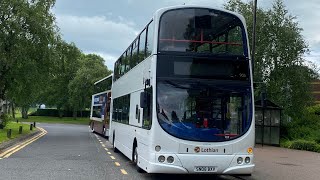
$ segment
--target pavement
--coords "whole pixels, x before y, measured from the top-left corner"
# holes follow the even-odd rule
[[[208,179],[212,180],[249,179],[279,179],[283,180],[288,179],[318,179],[319,173],[320,153],[305,152],[265,146],[255,148],[255,154],[256,170],[251,177],[224,176],[204,175],[177,175],[155,174],[138,173],[130,160],[120,153],[114,153],[111,145],[105,138],[90,132],[88,126],[80,125],[45,124],[37,124],[46,130],[47,134],[7,158],[0,159],[0,180],[5,179],[45,180],[49,179],[70,180],[86,180],[105,179],[116,180],[129,179],[138,180],[142,179],[151,180],[166,179],[164,180],[175,179]]]
[[[260,145],[256,147],[254,152],[255,156],[255,161],[256,167],[252,178],[256,179],[285,180],[320,180],[320,153],[305,151],[282,148],[269,146],[262,146]]]

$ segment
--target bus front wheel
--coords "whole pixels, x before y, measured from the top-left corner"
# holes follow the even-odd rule
[[[141,168],[138,166],[138,158],[139,158],[137,150],[137,146],[134,147],[133,158],[132,160],[134,164],[135,165],[138,172],[140,173],[144,173],[145,171]]]

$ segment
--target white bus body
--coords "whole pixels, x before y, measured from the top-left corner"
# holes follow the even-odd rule
[[[118,78],[115,76],[112,88],[111,118],[109,141],[119,150],[131,160],[137,159],[137,166],[148,173],[175,173],[179,174],[188,173],[236,174],[251,174],[255,166],[253,162],[254,158],[252,151],[254,144],[254,118],[252,78],[251,65],[245,21],[242,16],[229,11],[200,6],[190,6],[185,5],[165,8],[159,10],[154,14],[152,22],[153,22],[154,34],[151,33],[153,45],[151,55]],[[216,106],[227,109],[224,115],[220,110],[214,118],[221,118],[215,122],[225,124],[223,125],[216,125],[208,124],[209,119],[205,117],[206,115],[200,110],[190,111],[190,120],[192,116],[197,117],[194,123],[186,122],[186,117],[189,111],[175,115],[176,111],[172,111],[171,118],[166,117],[167,114],[164,110],[160,113],[161,105],[158,101],[157,96],[164,93],[166,103],[170,103],[173,106],[178,105],[181,109],[186,109],[177,96],[185,96],[185,94],[200,94],[204,97],[210,96],[200,93],[206,89],[204,87],[200,92],[184,89],[189,88],[194,85],[185,85],[178,80],[173,80],[166,84],[166,81],[160,81],[161,77],[157,77],[163,69],[172,67],[170,66],[161,65],[161,69],[158,61],[165,53],[161,54],[158,50],[159,29],[160,19],[163,14],[170,11],[189,9],[193,10],[195,8],[209,10],[213,19],[218,13],[231,15],[242,23],[243,40],[246,44],[244,51],[248,65],[248,74],[240,75],[244,77],[248,76],[246,90],[242,90],[250,93],[250,96],[239,97],[232,94],[217,96],[216,97],[210,89],[205,92],[216,99],[209,103],[222,102]],[[151,90],[151,122],[144,122],[143,108],[141,108],[140,99],[141,93],[145,91],[145,88]],[[233,122],[232,116],[236,114],[239,119],[236,124],[238,126],[232,131],[239,132],[234,134],[227,131],[226,120]],[[193,98],[195,102],[195,109],[204,106],[200,103],[207,103],[205,99],[198,100]],[[230,113],[230,106],[235,106],[237,101],[241,101],[242,106]],[[179,62],[173,65],[181,68],[177,70],[178,75],[184,74],[183,67],[179,67]],[[173,38],[167,41],[178,44],[187,40],[176,40]],[[168,94],[174,86],[179,89],[176,94]],[[227,99],[228,103],[222,106],[223,99]],[[208,84],[220,82],[213,79]],[[211,135],[205,135],[206,132],[213,132],[211,140]],[[163,114],[162,118],[167,120],[159,120],[160,114]],[[222,116],[226,116],[224,122],[222,122]],[[225,127],[220,132],[218,127]],[[180,129],[190,129],[183,132]],[[201,43],[205,42],[201,36]],[[199,87],[206,86],[200,83]],[[174,119],[176,115],[178,120],[174,121]],[[224,83],[227,88],[229,88],[228,84]],[[134,150],[137,147],[137,155]],[[114,75],[118,69],[115,68]],[[230,43],[225,43],[227,47]],[[191,132],[195,132],[193,137]],[[205,26],[200,24],[198,27]],[[183,55],[180,54],[177,59]],[[193,42],[198,43],[195,39]],[[168,87],[168,91],[164,88]]]

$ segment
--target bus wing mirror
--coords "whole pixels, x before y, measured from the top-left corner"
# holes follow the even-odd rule
[[[146,108],[147,106],[147,93],[145,92],[141,92],[140,95],[140,107],[142,108]]]

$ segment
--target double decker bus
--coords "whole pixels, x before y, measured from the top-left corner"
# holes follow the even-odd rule
[[[111,118],[110,133],[109,140],[113,145],[115,151],[120,151],[137,165],[138,171],[145,171],[149,173],[174,173],[178,174],[189,173],[234,174],[251,174],[255,166],[253,162],[254,130],[253,85],[248,40],[244,17],[231,11],[217,9],[205,6],[181,5],[157,10],[151,20],[115,63],[112,91]]]
[[[110,113],[111,92],[112,80],[112,79],[112,74],[94,83],[94,93],[92,96],[91,110],[90,117],[90,127],[92,131],[100,134],[105,136],[109,136]]]

